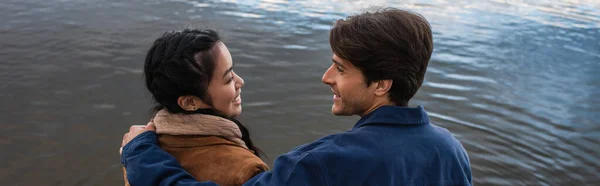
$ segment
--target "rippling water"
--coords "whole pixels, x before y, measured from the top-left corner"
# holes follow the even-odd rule
[[[215,28],[223,35],[236,63],[236,71],[245,78],[243,122],[249,126],[257,143],[269,156],[268,162],[299,144],[309,142],[327,134],[344,131],[352,127],[357,117],[335,117],[330,115],[331,97],[328,87],[320,83],[320,77],[330,63],[331,53],[328,44],[328,31],[334,21],[373,5],[386,5],[414,10],[421,13],[431,22],[434,32],[435,49],[424,85],[410,105],[424,105],[435,123],[451,130],[464,144],[470,155],[475,183],[481,185],[600,185],[600,31],[600,1],[525,2],[513,1],[427,1],[345,0],[330,2],[304,0],[292,1],[277,0],[245,1],[138,0],[125,2],[112,0],[31,0],[27,1],[5,0],[0,5],[0,125],[0,184],[5,185],[121,185],[122,181],[118,151],[122,135],[133,124],[144,124],[149,118],[150,99],[142,84],[142,65],[145,52],[153,40],[164,31],[192,26]]]

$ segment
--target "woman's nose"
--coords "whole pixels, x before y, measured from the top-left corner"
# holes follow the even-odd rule
[[[234,75],[236,79],[236,88],[240,88],[244,86],[245,82],[244,83],[243,77],[242,79],[239,75],[238,76],[235,72]]]

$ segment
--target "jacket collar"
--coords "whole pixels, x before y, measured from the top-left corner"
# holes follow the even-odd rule
[[[241,131],[237,125],[232,121],[228,119],[216,116],[204,114],[176,114],[170,113],[164,109],[158,112],[151,122],[155,125],[157,134],[178,135],[192,135],[215,136],[220,136],[241,146],[246,147],[246,143],[241,139],[242,135]]]
[[[364,116],[355,124],[354,128],[361,127],[370,124],[383,124],[406,125],[415,125],[426,124],[430,122],[429,118],[423,106],[419,106],[415,108],[404,107],[398,106],[381,106],[370,113]]]
[[[160,145],[164,147],[188,148],[193,147],[213,146],[216,145],[224,145],[241,146],[222,137],[218,136],[214,136],[192,135],[178,135],[160,134],[158,140]]]

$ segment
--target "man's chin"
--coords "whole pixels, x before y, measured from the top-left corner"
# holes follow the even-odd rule
[[[345,113],[343,110],[344,109],[338,108],[337,108],[334,106],[336,105],[332,106],[332,110],[331,111],[333,115],[338,116],[348,116],[352,114]]]

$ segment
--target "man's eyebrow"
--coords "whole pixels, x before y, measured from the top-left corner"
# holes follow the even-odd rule
[[[345,68],[340,62],[336,61],[333,59],[332,58],[333,63],[335,63],[337,65],[343,67],[341,68]]]
[[[229,69],[224,72],[223,77],[224,79],[226,75],[230,73],[233,69],[233,64]]]

